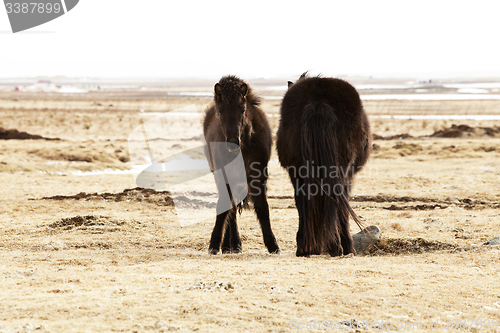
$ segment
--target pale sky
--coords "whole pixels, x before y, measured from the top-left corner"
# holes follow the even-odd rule
[[[0,77],[55,75],[92,77],[215,77],[231,73],[245,78],[294,76],[306,70],[329,75],[358,75],[382,77],[500,76],[500,18],[500,1],[422,1],[272,1],[247,1],[81,0],[75,8],[60,18],[22,33],[12,34],[5,9],[0,8]]]

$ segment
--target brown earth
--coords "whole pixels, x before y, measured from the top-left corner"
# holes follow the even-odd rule
[[[438,131],[431,135],[431,137],[436,137],[455,138],[459,137],[461,138],[474,137],[500,137],[500,128],[498,127],[490,128],[492,127],[476,127],[474,128],[470,126],[466,125],[458,125],[453,124],[450,128],[448,128]]]
[[[173,206],[174,204],[173,199],[168,191],[156,191],[152,189],[148,189],[136,187],[137,188],[127,189],[119,193],[89,193],[81,192],[75,195],[71,195],[67,196],[59,195],[41,198],[41,200],[66,200],[70,199],[91,201],[89,200],[102,200],[116,202],[125,201],[129,202],[130,201],[140,202],[144,201],[158,205],[162,205]]]
[[[2,128],[0,128],[0,140],[25,140],[29,139],[36,140],[42,139],[43,140],[61,140],[58,138],[45,138],[39,135],[35,135],[24,132],[20,132],[16,129],[6,130]]]
[[[429,137],[446,138],[470,138],[493,137],[500,137],[500,127],[472,127],[468,125],[460,125],[452,124],[451,127],[442,129],[434,132],[433,134],[421,137],[423,138]],[[373,134],[373,140],[390,140],[415,138],[407,133],[403,133],[401,134],[392,135],[388,136],[384,136],[376,134]]]

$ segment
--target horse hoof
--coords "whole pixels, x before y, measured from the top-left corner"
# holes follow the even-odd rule
[[[227,248],[222,248],[222,254],[228,254],[232,253],[231,249]]]
[[[268,248],[269,253],[274,254],[279,254],[280,252],[279,246],[278,246],[276,242],[270,242],[270,243],[268,246],[266,243],[267,250]]]
[[[235,248],[231,249],[231,253],[234,254],[240,254],[242,251],[242,249],[238,247],[239,248]]]
[[[277,254],[277,255],[281,254],[280,250],[281,249],[277,248],[273,250],[269,250],[269,253],[272,254]]]
[[[219,251],[217,250],[219,249],[209,249],[208,254],[211,255],[217,255]]]
[[[299,257],[310,257],[310,254],[302,250],[297,250],[296,252],[296,256]]]
[[[335,247],[329,248],[328,252],[331,257],[335,257],[342,256],[345,254],[349,254],[348,253],[344,253],[342,246],[337,246]]]

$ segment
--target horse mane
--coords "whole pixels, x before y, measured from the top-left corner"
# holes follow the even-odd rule
[[[299,80],[307,78],[309,74],[309,71],[306,71],[302,73],[298,80],[299,82]]]
[[[302,80],[305,79],[314,77],[317,78],[323,78],[323,74],[321,73],[320,73],[315,76],[310,76],[309,71],[306,71],[302,73],[297,81],[297,82]]]
[[[247,104],[253,106],[260,106],[262,102],[262,98],[257,95],[253,92],[252,87],[246,82],[238,77],[234,75],[228,75],[221,78],[219,82],[221,89],[224,93],[224,96],[230,100],[234,100],[241,96],[240,88],[242,84],[247,84],[247,92],[245,97]],[[214,94],[214,100],[217,104],[218,98],[216,94]]]

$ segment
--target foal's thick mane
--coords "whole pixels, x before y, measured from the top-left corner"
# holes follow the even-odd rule
[[[259,96],[255,95],[250,85],[246,82],[238,77],[234,75],[228,75],[221,78],[219,82],[224,97],[230,100],[237,100],[237,98],[241,96],[241,92],[240,88],[242,84],[246,84],[247,88],[246,99],[247,105],[256,106],[261,106],[262,100]],[[215,103],[219,102],[218,98],[216,94],[214,94],[214,99]]]

